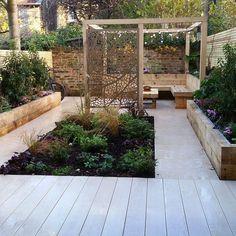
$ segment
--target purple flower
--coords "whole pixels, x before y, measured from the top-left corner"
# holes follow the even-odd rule
[[[53,91],[49,90],[47,91],[40,91],[39,96],[42,97],[47,96],[53,93]]]
[[[197,105],[201,108],[204,107],[204,103],[205,104],[203,99],[196,99],[194,100]]]
[[[210,119],[215,120],[218,116],[218,112],[214,109],[207,109],[207,115]]]
[[[144,74],[146,74],[150,72],[149,68],[146,68],[145,66],[144,70]]]
[[[232,127],[226,127],[223,132],[225,135],[231,136],[233,132],[231,128]]]

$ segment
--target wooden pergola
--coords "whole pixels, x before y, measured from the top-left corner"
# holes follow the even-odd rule
[[[200,42],[201,40],[200,57],[200,72],[199,74],[201,82],[205,78],[206,72],[206,64],[207,42],[207,17],[191,17],[169,18],[163,18],[131,19],[107,19],[83,20],[83,30],[84,64],[85,95],[88,90],[87,75],[88,66],[87,63],[87,52],[88,54],[87,45],[87,29],[92,28],[95,30],[102,30],[104,26],[111,25],[135,25],[138,29],[138,106],[140,110],[143,109],[143,75],[144,61],[143,63],[144,55],[144,33],[177,33],[182,32],[186,33],[186,39],[185,54],[189,56],[190,50],[190,32],[194,30],[197,26],[201,28],[201,35]],[[189,26],[186,27],[176,28],[165,28],[167,27],[159,28],[155,28],[149,29],[144,26],[149,25],[160,25],[160,24],[165,26],[169,24],[176,24],[180,25],[181,23]],[[185,62],[185,71],[188,71],[188,62]],[[87,104],[89,102],[87,97]]]

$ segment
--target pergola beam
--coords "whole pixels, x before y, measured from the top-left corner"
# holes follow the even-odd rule
[[[146,29],[145,28],[144,33],[174,33],[185,32],[188,30],[184,28],[173,28],[171,29]]]
[[[103,30],[103,28],[98,25],[90,25],[88,26],[96,30]]]
[[[197,22],[193,24],[185,30],[190,31],[191,31],[195,28],[201,25],[202,22]]]
[[[205,16],[201,17],[189,17],[169,18],[149,18],[141,19],[143,18],[135,19],[98,19],[86,20],[82,21],[86,24],[91,25],[130,25],[135,24],[133,25],[144,24],[159,24],[178,23],[190,23],[205,22],[207,21],[207,17],[203,17]]]

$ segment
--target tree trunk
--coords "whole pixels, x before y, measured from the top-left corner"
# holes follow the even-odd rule
[[[16,0],[8,0],[7,3],[8,21],[9,24],[10,38],[13,41],[14,45],[14,49],[19,50],[21,49],[20,40],[20,33],[18,21],[18,13]]]

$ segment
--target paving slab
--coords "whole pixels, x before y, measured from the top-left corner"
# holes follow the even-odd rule
[[[147,112],[155,117],[155,128],[156,132],[155,147],[155,155],[157,160],[156,175],[157,178],[192,179],[218,179],[218,178],[205,152],[191,126],[186,116],[186,109],[175,109],[175,105],[173,101],[158,100],[157,109],[149,109]]]

